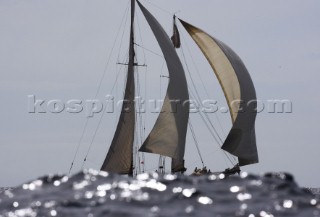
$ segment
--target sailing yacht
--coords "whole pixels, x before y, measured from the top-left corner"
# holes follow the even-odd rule
[[[223,143],[221,149],[238,159],[235,167],[258,163],[258,157],[254,127],[256,116],[256,95],[253,83],[247,70],[240,58],[231,48],[221,41],[211,36],[202,30],[174,16],[173,36],[170,38],[156,19],[139,1],[131,0],[131,17],[129,43],[129,56],[127,66],[127,78],[125,86],[124,101],[122,105],[121,112],[114,136],[101,168],[102,171],[124,174],[133,175],[135,170],[134,159],[134,150],[133,145],[135,136],[136,110],[134,100],[136,95],[135,90],[135,69],[137,65],[135,61],[135,45],[134,24],[136,5],[138,5],[151,29],[160,47],[164,57],[169,74],[168,79],[168,84],[162,107],[160,112],[151,131],[139,149],[140,152],[151,153],[172,159],[171,166],[171,173],[184,172],[186,169],[184,163],[186,138],[189,119],[189,111],[190,107],[188,87],[187,81],[183,66],[176,51],[180,46],[179,32],[176,23],[179,20],[186,31],[198,46],[210,65],[221,86],[229,108],[232,123],[232,127]],[[163,165],[158,168],[163,171]]]

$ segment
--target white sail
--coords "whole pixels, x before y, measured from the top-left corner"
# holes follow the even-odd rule
[[[132,174],[133,170],[133,147],[135,124],[135,109],[134,102],[135,94],[134,71],[134,45],[133,24],[134,18],[135,4],[134,0],[132,0],[131,5],[131,30],[130,34],[129,57],[128,70],[127,75],[127,79],[123,103],[121,113],[114,137],[106,157],[102,166],[101,170],[105,171],[118,173],[123,174]]]
[[[230,48],[222,42],[209,35],[200,29],[191,25],[184,21],[180,20],[187,31],[199,47],[207,59],[214,71],[221,85],[229,107],[233,125],[222,147],[225,150],[239,158],[239,166],[256,163],[258,162],[258,156],[256,144],[254,127],[256,115],[256,95],[252,80],[245,66],[237,54]]]
[[[182,65],[178,56],[172,44],[170,39],[164,30],[155,18],[138,2],[141,9],[155,36],[165,57],[169,73],[169,82],[165,99],[160,113],[152,130],[141,147],[139,151],[159,154],[173,158],[178,161],[182,161],[185,150],[185,143],[189,113],[189,97],[186,79]]]

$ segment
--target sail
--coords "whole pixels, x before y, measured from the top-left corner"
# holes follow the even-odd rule
[[[185,143],[189,113],[189,97],[186,79],[182,65],[178,56],[170,39],[164,30],[155,18],[138,2],[141,9],[155,36],[165,57],[169,73],[169,82],[165,99],[160,113],[153,128],[140,149],[140,151],[145,152],[154,153],[174,158],[174,159],[182,162],[185,150]]]
[[[176,23],[176,17],[174,14],[173,19],[173,34],[171,38],[171,40],[175,48],[180,48],[181,44],[180,40],[180,36]]]
[[[183,160],[176,160],[173,158],[172,157],[171,168],[171,172],[174,173],[178,172],[182,172],[182,173],[186,171],[185,164],[184,165],[185,161]]]
[[[182,20],[180,20],[187,31],[199,47],[207,59],[214,71],[219,81],[222,88],[228,104],[233,125],[222,147],[221,148],[238,157],[240,166],[256,163],[258,162],[258,156],[255,137],[255,132],[254,128],[256,115],[256,95],[252,80],[245,66],[237,54],[230,48],[222,42],[209,35],[197,27],[193,26]]]
[[[117,128],[110,147],[101,169],[101,170],[111,172],[123,174],[132,174],[133,170],[133,147],[135,124],[135,110],[134,101],[135,95],[134,72],[134,43],[133,26],[134,16],[135,4],[134,0],[132,0],[131,5],[131,26],[129,48],[129,58],[127,76],[127,80],[125,90],[124,98],[121,112]]]

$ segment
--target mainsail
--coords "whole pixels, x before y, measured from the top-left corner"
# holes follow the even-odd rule
[[[139,151],[159,154],[173,158],[175,161],[182,162],[185,150],[185,142],[188,122],[189,114],[189,97],[186,79],[182,65],[169,37],[155,18],[151,15],[149,11],[138,2],[141,9],[155,36],[165,57],[169,73],[169,82],[165,99],[160,113],[153,128],[140,149]]]
[[[222,147],[221,148],[238,157],[240,166],[256,163],[258,162],[258,156],[256,144],[254,127],[256,115],[256,95],[252,80],[244,64],[236,53],[224,43],[209,35],[200,29],[182,20],[180,20],[187,31],[199,47],[207,59],[214,71],[221,85],[229,107],[233,125]]]
[[[122,108],[117,128],[110,147],[101,169],[101,170],[111,172],[122,174],[132,174],[133,170],[133,147],[135,124],[135,110],[134,101],[135,95],[134,72],[134,37],[133,26],[134,18],[135,4],[134,0],[131,0],[131,24],[129,48],[129,59],[128,66],[127,79],[124,97]]]

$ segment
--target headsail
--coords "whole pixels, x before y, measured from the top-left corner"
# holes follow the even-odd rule
[[[182,161],[185,150],[185,143],[187,127],[189,115],[189,97],[186,79],[182,65],[169,37],[155,18],[138,2],[141,9],[155,36],[165,57],[170,77],[166,96],[160,113],[152,130],[141,147],[139,151],[159,154],[173,158],[178,161]]]
[[[180,20],[187,31],[199,47],[207,59],[214,71],[220,83],[227,101],[230,111],[233,124],[232,128],[221,148],[238,157],[240,166],[256,163],[258,162],[258,156],[256,144],[254,127],[256,115],[256,93],[250,76],[245,66],[237,54],[225,44],[209,35],[197,27],[193,26],[182,20]]]
[[[128,66],[127,79],[124,98],[121,113],[114,137],[113,139],[107,155],[101,168],[101,170],[105,171],[118,173],[123,174],[132,174],[133,170],[133,143],[134,139],[135,119],[135,110],[134,101],[135,95],[134,72],[134,45],[133,24],[134,18],[135,4],[134,0],[131,0],[131,24],[129,52],[129,61]]]

